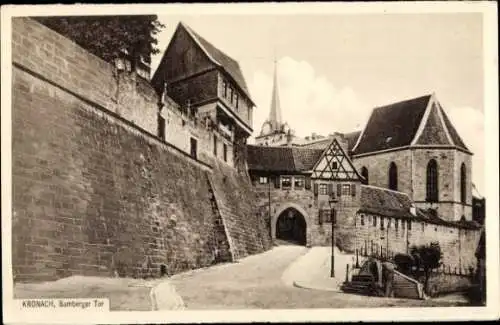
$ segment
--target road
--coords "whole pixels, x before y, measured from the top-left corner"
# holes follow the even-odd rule
[[[292,262],[307,252],[307,248],[301,246],[283,245],[263,253],[245,258],[236,263],[225,264],[175,275],[170,278],[170,282],[184,301],[187,309],[241,309],[245,308],[270,309],[310,308],[387,307],[393,306],[404,307],[457,306],[456,303],[445,301],[419,300],[369,297],[351,294],[296,288],[283,281],[283,273]]]

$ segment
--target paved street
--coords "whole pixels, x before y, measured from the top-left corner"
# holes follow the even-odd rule
[[[370,297],[334,292],[303,289],[291,286],[289,280],[282,276],[289,265],[309,250],[305,247],[289,245],[291,246],[278,246],[267,252],[242,259],[239,263],[226,264],[176,275],[170,279],[177,292],[183,299],[187,309],[210,309],[271,308],[329,308],[362,307],[383,307],[394,306],[403,307],[456,306],[457,304],[445,300],[437,301],[424,301],[418,300]],[[304,268],[304,272],[311,271]]]

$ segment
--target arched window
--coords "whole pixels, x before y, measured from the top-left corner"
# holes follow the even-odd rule
[[[397,191],[398,189],[398,173],[396,164],[393,162],[391,162],[389,169],[389,181],[388,183],[389,189]]]
[[[362,182],[363,184],[368,185],[369,181],[368,169],[367,168],[363,166],[361,170],[361,174],[364,179]]]
[[[460,185],[461,203],[465,204],[467,195],[466,194],[466,180],[466,167],[464,163],[463,162],[461,166],[460,177]]]
[[[431,202],[436,202],[439,200],[438,197],[438,167],[437,163],[435,159],[431,159],[428,164],[427,166],[426,181],[426,201]]]

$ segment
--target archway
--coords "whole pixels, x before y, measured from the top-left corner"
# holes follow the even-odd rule
[[[306,221],[303,214],[293,207],[289,207],[281,212],[278,217],[276,221],[276,231],[275,235],[276,239],[281,240],[288,242],[302,245],[306,245],[307,241],[307,226]]]

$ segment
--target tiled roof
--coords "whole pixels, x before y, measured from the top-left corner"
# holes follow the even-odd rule
[[[420,97],[395,103],[385,106],[379,107],[374,109],[361,136],[358,146],[354,150],[353,154],[359,154],[389,149],[409,145],[413,139],[424,114],[431,95],[427,95]]]
[[[301,172],[311,170],[321,155],[323,151],[322,149],[312,149],[296,147],[279,147],[263,146],[247,145],[247,162],[249,170],[260,171]]]
[[[443,116],[443,119],[452,139],[455,145],[458,147],[466,150],[469,151],[467,147],[464,143],[456,130],[452,124],[444,110],[445,109],[441,109],[441,112]]]
[[[361,133],[361,131],[353,131],[355,132],[345,133],[344,136],[348,143],[348,151],[351,152],[359,137]]]
[[[334,136],[330,136],[314,141],[307,142],[302,144],[298,144],[296,145],[304,148],[317,149],[326,149],[331,142],[333,137]],[[353,131],[355,132],[351,132],[342,134],[347,142],[348,146],[348,151],[350,152],[353,148],[361,132],[362,131]]]
[[[216,63],[221,65],[224,70],[236,83],[251,101],[254,102],[252,100],[242,72],[238,62],[233,59],[229,56],[217,48],[212,44],[202,37],[188,26],[182,23],[182,24],[203,48],[216,62]]]
[[[303,143],[295,144],[298,146],[303,147],[301,148],[318,149],[326,149],[326,148],[331,142],[332,138],[331,137],[327,137],[325,138],[320,139],[313,141],[311,141]]]
[[[393,191],[388,189],[366,185],[361,185],[361,192],[360,203],[361,205],[360,210],[361,212],[377,214],[382,216],[408,218],[412,217],[410,210],[412,203],[407,194],[400,192]]]
[[[443,219],[437,214],[436,210],[430,209],[425,210],[417,208],[415,216],[411,212],[412,202],[407,194],[383,188],[367,185],[361,185],[360,207],[359,212],[375,214],[381,216],[392,217],[424,222],[432,224],[454,227],[472,229],[477,229],[481,226],[476,222],[463,220],[456,222],[447,221]]]

